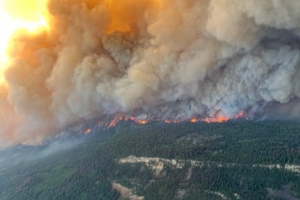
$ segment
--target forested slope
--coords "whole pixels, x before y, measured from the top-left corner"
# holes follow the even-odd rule
[[[0,163],[0,199],[118,199],[122,197],[132,199],[184,199],[188,200],[197,199],[286,199],[289,197],[300,198],[300,125],[295,122],[268,121],[258,122],[240,120],[223,123],[186,122],[177,124],[173,123],[154,122],[142,125],[129,121],[122,121],[112,128],[105,130],[98,128],[93,129],[89,135],[71,135],[55,140],[76,141],[74,146],[48,155],[40,156],[34,159],[35,154],[44,150],[48,144],[51,148],[51,142],[43,146],[33,147],[16,147],[2,153],[8,154],[12,157]],[[128,189],[127,195],[122,194],[116,184]],[[29,154],[33,156],[21,160]],[[63,141],[57,144],[64,145]]]

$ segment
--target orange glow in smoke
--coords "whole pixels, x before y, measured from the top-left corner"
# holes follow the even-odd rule
[[[137,123],[142,124],[143,124],[143,125],[148,123],[148,121],[146,120],[136,120]]]
[[[7,54],[7,50],[12,43],[11,42],[12,36],[15,34],[20,34],[25,33],[34,34],[38,33],[43,30],[48,29],[47,19],[49,15],[47,11],[47,0],[0,0],[0,62],[0,84],[3,84],[5,82],[4,75],[5,70],[9,64],[9,58]]]
[[[227,117],[220,114],[217,114],[215,117],[207,118],[204,119],[205,122],[210,123],[221,123],[226,122],[230,120],[231,119]],[[234,117],[232,118],[235,119],[241,118],[245,116],[245,113],[243,112],[241,112]]]
[[[139,119],[135,117],[131,116],[118,116],[109,122],[105,121],[99,121],[97,126],[101,126],[105,128],[103,129],[108,129],[114,127],[121,121],[132,121],[139,124],[144,125],[148,123],[150,121],[146,119]],[[219,113],[214,117],[204,118],[197,118],[195,117],[190,119],[189,121],[192,123],[202,122],[211,123],[223,123],[228,121],[231,119],[245,118],[245,113],[243,112],[241,112],[232,118],[229,118],[224,116]],[[184,120],[173,120],[167,119],[163,121],[168,124],[173,123],[180,123],[186,121]],[[91,132],[92,130],[93,129],[88,129],[83,133],[87,134]],[[153,120],[156,121],[161,121],[159,120]]]
[[[89,134],[91,131],[91,129],[87,129],[84,133],[85,134]]]
[[[241,111],[243,112],[241,112],[237,115],[233,118],[236,119],[240,118],[245,117],[245,112]]]
[[[110,122],[108,126],[107,127],[108,130],[110,128],[116,126],[116,124],[120,121],[124,119],[122,117],[118,117],[116,118]]]
[[[110,122],[107,127],[107,129],[112,127],[116,126],[116,125],[118,122],[123,120],[128,121],[133,121],[139,124],[143,124],[143,125],[148,123],[148,120],[142,119],[144,120],[136,119],[135,117],[131,116],[128,116],[124,117],[117,117]]]
[[[136,31],[136,27],[139,23],[140,17],[143,16],[143,11],[147,8],[151,7],[154,9],[158,10],[162,8],[162,2],[159,0],[145,0],[139,1],[139,3],[135,0],[118,1],[114,0],[106,0],[106,5],[110,11],[111,15],[111,21],[108,27],[107,32],[107,33],[120,32],[127,33]]]
[[[220,116],[216,117],[210,118],[205,118],[204,121],[208,123],[221,123],[226,122],[230,119],[229,118]]]
[[[193,123],[195,123],[199,121],[197,118],[192,118],[190,121]]]

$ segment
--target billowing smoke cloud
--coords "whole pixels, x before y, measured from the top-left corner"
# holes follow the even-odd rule
[[[300,4],[298,0],[266,0],[262,1],[254,0],[130,0],[50,0],[48,6],[51,14],[50,27],[48,31],[37,36],[18,34],[10,51],[13,62],[6,72],[7,86],[3,86],[0,95],[0,140],[3,146],[22,142],[31,143],[37,142],[59,129],[78,120],[117,114],[141,116],[163,119],[188,119],[195,116],[206,117],[221,115],[232,118],[242,112],[255,113],[268,104],[284,104],[300,96],[300,34]]]

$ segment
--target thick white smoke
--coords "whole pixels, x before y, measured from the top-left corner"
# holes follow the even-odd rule
[[[286,103],[293,99],[300,97],[300,34],[300,2],[296,0],[221,0],[104,0],[100,1],[88,0],[49,0],[49,10],[52,16],[50,31],[37,36],[23,35],[16,37],[14,46],[10,51],[13,62],[6,72],[7,85],[0,93],[0,139],[2,146],[23,142],[27,143],[38,142],[56,130],[79,120],[117,114],[139,115],[156,118],[188,119],[194,116],[209,117],[221,114],[231,118],[243,111],[254,112],[271,103]]]

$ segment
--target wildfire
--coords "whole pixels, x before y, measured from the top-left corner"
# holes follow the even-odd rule
[[[226,122],[230,119],[226,117],[221,117],[223,116],[219,117],[207,118],[204,119],[205,122],[210,123],[221,123]]]
[[[107,129],[111,128],[112,127],[116,126],[116,125],[119,121],[123,120],[123,117],[118,117],[114,119],[109,123],[109,126],[108,124]]]
[[[246,115],[245,114],[244,112],[241,112],[232,118],[229,118],[220,114],[221,113],[216,114],[216,116],[208,118],[197,118],[195,117],[190,119],[189,121],[192,123],[196,123],[200,121],[203,121],[207,123],[221,123],[229,121],[231,119],[235,119],[242,118]],[[123,120],[126,121],[133,121],[139,124],[141,124],[143,125],[148,123],[150,121],[146,119],[139,119],[135,117],[131,116],[126,116],[124,117],[117,117],[111,121],[107,127],[108,128],[114,127],[118,122]],[[175,120],[167,119],[163,121],[168,124],[173,123],[179,123],[185,121],[183,120]],[[156,120],[154,121],[158,121],[160,120]],[[103,124],[103,122],[100,123]]]
[[[148,123],[148,121],[146,120],[136,120],[137,123],[142,124],[143,124],[143,125]]]
[[[215,117],[207,118],[204,119],[205,122],[210,123],[220,123],[227,122],[230,118],[227,117],[220,114],[217,114]],[[232,118],[235,119],[241,118],[245,116],[245,113],[243,112],[241,112],[234,117]]]
[[[0,0],[0,72],[0,84],[5,83],[4,72],[7,68],[9,66],[10,60],[8,53],[9,48],[14,49],[14,44],[12,43],[13,37],[26,33],[27,34],[36,34],[50,29],[49,23],[50,19],[50,15],[47,8],[48,0]],[[163,6],[161,0],[145,0],[141,3],[137,4],[135,0],[122,1],[108,0],[104,0],[106,6],[110,12],[111,16],[111,20],[107,28],[107,33],[118,32],[131,32],[135,30],[144,9],[151,7],[154,9],[159,10]],[[132,8],[132,12],[128,12],[128,7]]]
[[[7,50],[11,43],[12,36],[15,34],[20,34],[26,32],[32,34],[38,33],[42,30],[48,29],[47,19],[49,15],[46,8],[47,0],[0,0],[0,62],[0,84],[5,82],[3,74],[9,63],[9,58],[7,54]]]
[[[233,118],[236,119],[241,118],[245,116],[245,112],[241,111],[243,112],[241,112],[237,115]]]
[[[143,124],[144,125],[148,123],[148,120],[144,119],[138,119],[132,116],[127,116],[123,117],[116,117],[111,121],[110,122],[107,127],[108,130],[110,128],[116,126],[116,124],[120,121],[124,120],[125,121],[133,121],[139,124]],[[101,124],[103,124],[102,122]]]
[[[50,15],[47,9],[48,0],[0,0],[0,77],[0,85],[5,84],[4,72],[9,65],[9,56],[7,52],[10,46],[13,48],[13,36],[18,36],[22,34],[37,34],[50,29],[49,25]],[[143,10],[150,7],[156,10],[161,10],[165,6],[161,0],[144,0],[138,5],[135,0],[120,1],[112,0],[103,0],[103,2],[109,11],[111,16],[109,17],[111,18],[107,26],[107,33],[118,32],[130,32],[135,31],[137,25],[139,24],[140,16],[143,16]],[[143,125],[148,123],[149,119],[130,116],[118,116],[109,122],[105,121],[101,121],[97,124],[108,129],[115,126],[118,122],[123,120],[128,121],[132,121]],[[192,124],[200,121],[204,121],[208,123],[216,123],[227,122],[229,118],[220,114],[216,114],[216,116],[205,118],[198,118],[194,117],[189,120]],[[165,123],[179,123],[184,120],[165,119]],[[244,116],[243,111],[234,117],[234,119],[240,118]],[[92,129],[83,130],[81,133],[89,134],[92,130]],[[127,12],[130,7],[132,12]]]
[[[102,127],[104,130],[109,129],[116,126],[120,121],[132,121],[138,124],[144,125],[148,123],[150,121],[146,119],[140,119],[136,117],[130,116],[117,116],[113,120],[106,122],[108,121],[99,121],[97,124],[98,127]],[[192,123],[202,122],[211,123],[222,123],[226,122],[230,120],[230,118],[223,116],[219,113],[214,117],[206,118],[197,118],[195,117],[190,119],[189,121]],[[175,123],[180,123],[186,121],[184,120],[175,120],[167,119],[163,121],[168,124]],[[231,118],[232,119],[244,118],[245,117],[245,113],[243,112],[238,113],[235,117]],[[80,132],[86,134],[92,133],[91,132],[93,128],[89,128],[84,131]],[[156,121],[161,121],[159,120],[153,120]]]
[[[159,0],[145,0],[141,2],[141,0],[139,4],[134,0],[122,1],[109,0],[106,0],[105,2],[111,14],[111,22],[107,30],[107,33],[112,33],[116,31],[119,32],[130,32],[135,31],[137,25],[139,20],[140,20],[141,12],[147,8],[147,7],[151,7],[157,10],[160,10],[162,6],[163,6],[161,1]],[[128,12],[128,7],[132,8],[132,11]]]
[[[169,124],[172,123],[180,123],[184,121],[185,120],[171,120],[167,119],[166,121],[165,119],[165,123]]]
[[[192,118],[190,121],[193,123],[195,123],[199,121],[197,118]]]

